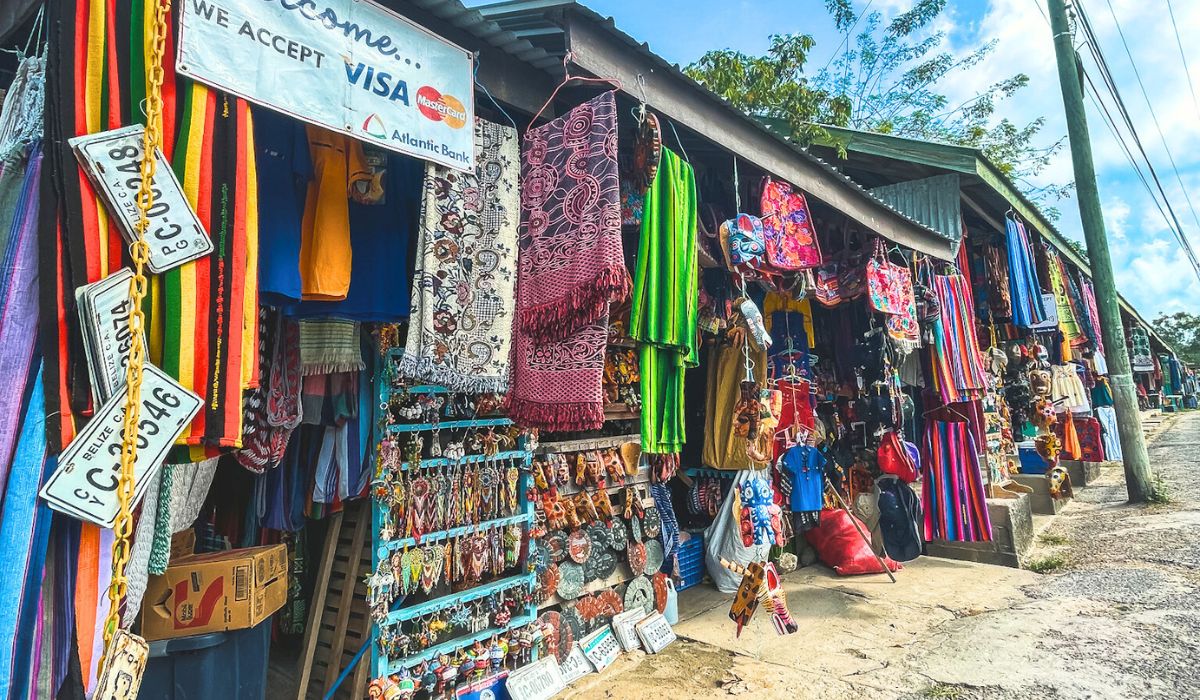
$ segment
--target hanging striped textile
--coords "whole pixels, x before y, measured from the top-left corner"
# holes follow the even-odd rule
[[[654,180],[646,194],[635,276],[630,319],[630,336],[639,343],[640,390],[642,399],[641,428],[643,449],[650,454],[679,454],[686,439],[683,400],[684,376],[687,368],[697,366],[698,285],[696,236],[697,208],[696,184],[692,167],[667,148],[663,148],[661,163]]]
[[[187,446],[172,457],[180,461],[193,461],[241,446],[243,390],[257,386],[257,178],[254,164],[252,127],[248,103],[174,76],[174,38],[168,35],[164,61],[163,149],[215,246],[212,255],[151,278],[147,312],[150,359],[204,399],[204,407],[180,441]],[[100,279],[127,262],[125,246],[64,141],[70,137],[116,128],[142,117],[150,18],[146,0],[118,4],[109,0],[49,0],[50,26],[59,32],[52,38],[48,72],[47,131],[56,146],[47,155],[53,179],[53,206],[42,222],[43,279],[56,281],[42,296],[48,367],[47,407],[56,418],[50,425],[52,451],[59,451],[93,410],[73,297],[74,288]]]
[[[1059,326],[1068,342],[1073,346],[1077,346],[1086,342],[1085,338],[1069,298],[1065,275],[1065,271],[1061,258],[1058,254],[1047,247],[1045,251],[1048,273],[1058,312]]]
[[[26,392],[26,383],[16,379],[30,376],[38,325],[37,228],[39,202],[38,197],[42,158],[40,146],[31,149],[27,158],[9,160],[8,167],[23,167],[25,176],[20,180],[4,180],[13,184],[20,184],[20,192],[15,202],[15,215],[5,236],[7,243],[0,258],[0,349],[0,376],[6,379],[0,387],[0,494],[9,476],[10,458],[17,436],[22,405]]]
[[[1098,311],[1098,307],[1093,286],[1090,280],[1086,278],[1081,278],[1082,295],[1087,315],[1096,333],[1094,340],[1096,350],[1102,355],[1104,354],[1103,334]]]
[[[922,459],[922,498],[925,522],[925,540],[964,541],[991,541],[992,533],[975,440],[967,423],[932,420],[926,423]]]
[[[960,275],[934,275],[932,285],[940,305],[940,313],[932,328],[933,340],[931,356],[933,385],[944,403],[954,403],[981,398],[986,387],[986,380],[978,348],[973,307],[968,282]]]
[[[1029,327],[1045,321],[1046,313],[1043,307],[1041,288],[1033,258],[1033,250],[1023,223],[1012,218],[1006,218],[1006,246],[1008,257],[1008,274],[1011,296],[1013,323],[1018,326]]]

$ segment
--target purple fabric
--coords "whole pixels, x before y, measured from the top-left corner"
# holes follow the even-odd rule
[[[0,266],[0,348],[4,348],[0,355],[0,493],[7,482],[17,435],[26,380],[29,373],[38,324],[37,235],[38,188],[42,159],[41,148],[34,148],[29,159],[9,238]]]

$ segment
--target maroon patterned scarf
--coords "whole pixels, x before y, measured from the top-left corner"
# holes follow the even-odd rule
[[[631,284],[624,263],[620,231],[619,181],[617,172],[616,93],[607,92],[575,108],[565,115],[528,132],[522,146],[520,247],[512,389],[506,398],[509,415],[519,425],[553,431],[598,429],[604,422],[602,383],[609,303],[625,300]]]
[[[615,93],[608,92],[580,105],[561,117],[527,132],[522,148],[521,161],[522,214],[520,228],[518,311],[520,330],[539,342],[559,340],[606,314],[609,302],[623,300],[629,293],[629,279],[624,264],[620,230],[619,182],[617,166],[617,126]]]

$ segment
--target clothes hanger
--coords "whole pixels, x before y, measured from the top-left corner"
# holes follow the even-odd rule
[[[592,77],[572,75],[570,71],[570,64],[576,55],[573,51],[567,51],[563,56],[564,79],[559,83],[539,110],[535,113],[526,130],[526,135],[547,107],[551,104],[561,89],[573,80],[584,83],[596,83],[613,85],[618,91],[623,88],[622,83],[619,78]]]
[[[511,124],[514,129],[518,128],[516,122],[490,92],[484,84],[479,81],[478,77],[479,65],[479,52],[475,51],[473,55],[475,63],[473,73],[473,80],[475,85],[480,89],[496,108],[506,119]]]

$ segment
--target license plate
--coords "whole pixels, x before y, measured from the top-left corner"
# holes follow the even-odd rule
[[[97,403],[104,403],[125,384],[130,343],[128,320],[132,305],[129,286],[134,274],[127,268],[123,268],[99,281],[76,289],[76,298],[89,374]]]
[[[565,683],[556,658],[551,655],[511,673],[508,678],[506,688],[509,696],[514,700],[548,700],[565,688]]]
[[[117,487],[121,469],[120,458],[127,389],[111,397],[61,454],[57,468],[40,492],[51,508],[107,528],[113,527],[119,508]],[[181,386],[157,367],[146,363],[142,383],[137,456],[134,467],[134,489],[130,509],[138,503],[153,475],[162,464],[168,451],[199,410],[202,402],[199,397]]]
[[[69,142],[88,176],[107,204],[127,242],[131,244],[137,239],[136,226],[139,216],[136,200],[141,179],[140,174],[144,127],[139,124],[110,131],[73,138]],[[209,254],[213,249],[212,241],[186,199],[174,172],[162,154],[155,150],[156,168],[152,183],[154,202],[149,212],[149,226],[146,231],[146,240],[149,245],[149,258],[147,264],[151,272],[158,274]]]

